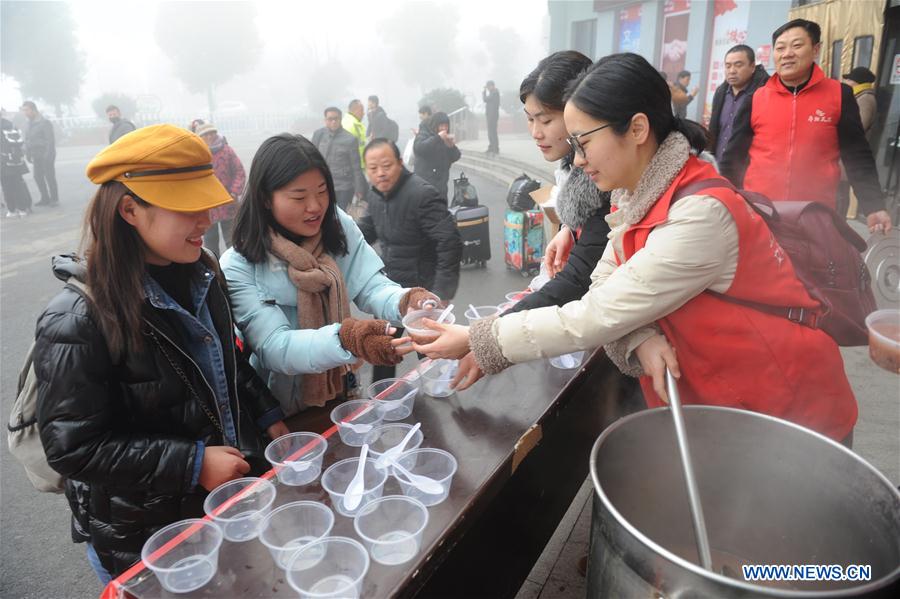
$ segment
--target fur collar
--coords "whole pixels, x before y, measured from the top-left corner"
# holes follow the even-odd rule
[[[562,223],[573,229],[579,228],[593,215],[604,210],[608,211],[610,193],[600,191],[591,179],[584,172],[581,168],[572,167],[569,176],[560,189],[557,199],[557,212]]]
[[[665,192],[682,169],[690,156],[690,146],[686,137],[678,131],[672,131],[660,146],[642,175],[634,193],[630,194],[624,189],[617,189],[612,191],[612,203],[621,210],[626,224],[633,225],[639,222]]]

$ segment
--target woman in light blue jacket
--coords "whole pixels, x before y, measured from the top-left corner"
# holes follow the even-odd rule
[[[351,368],[362,360],[379,365],[393,365],[401,360],[389,321],[398,321],[406,311],[420,307],[425,300],[440,300],[423,288],[404,289],[383,274],[383,262],[366,242],[353,220],[337,207],[332,177],[323,157],[305,137],[283,133],[265,140],[252,161],[246,195],[234,223],[233,247],[224,253],[220,262],[226,276],[236,322],[253,353],[252,363],[281,403],[289,429],[321,431],[330,426],[329,413],[338,402],[346,400],[356,381]],[[359,309],[382,320],[358,320],[350,316],[350,299]]]

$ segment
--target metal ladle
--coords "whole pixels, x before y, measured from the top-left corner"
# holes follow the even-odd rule
[[[666,389],[674,423],[679,451],[682,463],[684,476],[688,492],[689,503],[697,544],[699,557],[701,566],[707,570],[712,571],[712,561],[705,521],[693,468],[685,427],[681,403],[676,380],[670,371],[666,368]]]

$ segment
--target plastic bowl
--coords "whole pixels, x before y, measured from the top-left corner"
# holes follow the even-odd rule
[[[314,599],[357,599],[361,593],[363,580],[368,570],[370,561],[367,550],[357,541],[346,537],[326,537],[305,546],[294,554],[287,568],[287,580],[290,586],[304,598]]]
[[[421,322],[424,317],[436,321],[442,313],[444,309],[435,308],[433,309],[417,310],[409,313],[403,317],[402,322],[403,326],[410,335],[414,337],[414,340],[429,342],[438,338],[439,332],[424,327]],[[452,312],[444,319],[443,324],[454,324],[456,319]]]
[[[337,427],[342,442],[348,446],[361,447],[367,434],[381,425],[384,419],[382,410],[378,408],[378,404],[369,400],[356,400],[343,403],[334,408],[331,413],[331,420]]]
[[[433,479],[443,487],[442,493],[438,494],[426,493],[406,480],[402,475],[395,471],[394,475],[397,479],[404,495],[418,500],[427,506],[437,505],[446,499],[449,493],[453,477],[457,469],[457,461],[453,455],[441,449],[429,448],[422,448],[403,453],[396,462],[413,474],[426,476]]]
[[[276,472],[279,482],[289,486],[299,486],[311,483],[316,480],[321,472],[323,458],[327,447],[327,440],[319,434],[308,432],[297,432],[282,436],[274,440],[266,447],[265,456]]]
[[[472,311],[472,307],[467,308],[464,314],[468,321],[468,324],[471,325],[482,320],[491,318],[499,314],[500,310],[499,306],[474,306],[474,307],[478,314]]]
[[[404,419],[411,415],[419,387],[418,381],[413,382],[399,378],[388,378],[372,383],[368,388],[367,393],[369,398],[377,402],[385,421],[396,421]]]
[[[423,392],[432,397],[441,398],[448,397],[456,391],[449,387],[458,370],[458,360],[437,359],[433,361],[428,369],[419,369]]]
[[[382,454],[400,443],[412,427],[412,425],[403,423],[386,424],[368,433],[365,439],[365,443],[369,445],[369,456],[377,460]],[[406,451],[417,449],[423,441],[423,434],[420,430],[415,433],[407,444],[405,449]]]
[[[335,519],[333,512],[325,505],[312,501],[297,501],[282,505],[269,513],[260,528],[260,540],[269,550],[278,568],[286,569],[289,562],[297,550],[310,543],[325,537],[331,532]]]
[[[354,519],[354,529],[368,550],[373,560],[384,565],[398,565],[408,562],[417,555],[421,546],[423,532],[428,523],[429,517],[426,506],[414,498],[403,496],[387,496],[371,502],[358,512]]]
[[[565,370],[570,370],[581,366],[585,352],[583,351],[579,351],[550,358],[549,361],[552,366],[558,369]]]
[[[883,309],[870,313],[865,320],[869,334],[869,351],[871,359],[879,366],[889,371],[900,374],[900,309]]]
[[[203,519],[188,519],[166,526],[155,533],[144,543],[141,553],[141,558],[148,568],[153,571],[161,585],[166,591],[179,594],[197,590],[209,582],[217,572],[219,551],[223,538],[223,531],[215,524]],[[179,535],[185,535],[184,539],[159,556],[152,555]]]
[[[510,292],[505,295],[505,299],[509,302],[516,303],[532,292],[532,290],[526,288],[525,290]]]
[[[383,488],[388,476],[387,471],[376,468],[374,459],[367,458],[363,473],[365,491],[359,504],[354,510],[348,510],[344,505],[343,498],[348,486],[356,474],[359,457],[342,460],[334,464],[322,474],[321,485],[329,494],[333,509],[343,516],[352,517],[366,504],[382,496]]]
[[[266,480],[254,477],[247,477],[224,483],[212,491],[204,501],[204,510],[222,530],[226,540],[237,542],[243,542],[257,537],[263,520],[270,510],[276,494],[276,490],[273,484]],[[230,505],[217,514],[219,508],[226,503]],[[239,494],[240,498],[234,501],[233,498]]]

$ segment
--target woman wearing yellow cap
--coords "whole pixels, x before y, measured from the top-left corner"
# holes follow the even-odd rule
[[[376,365],[392,365],[400,361],[388,321],[398,321],[409,308],[415,309],[428,299],[438,302],[438,297],[422,288],[405,289],[385,276],[383,262],[365,240],[353,220],[337,206],[332,176],[323,157],[313,144],[304,137],[284,133],[270,138],[261,145],[251,164],[247,190],[235,221],[231,247],[221,258],[239,328],[254,351],[252,362],[278,399],[291,429],[320,431],[331,426],[329,415],[336,402],[346,399],[356,380],[351,368],[361,359]],[[361,310],[383,320],[357,320],[350,316],[350,299]]]
[[[213,174],[209,149],[199,137],[178,127],[159,125],[128,133],[96,156],[87,167],[88,178],[101,185],[86,211],[83,261],[71,255],[54,259],[54,273],[64,281],[75,279],[88,287],[71,284],[52,300],[37,322],[34,367],[39,384],[38,425],[49,465],[67,478],[66,493],[73,515],[73,540],[88,543],[89,561],[104,582],[138,560],[143,542],[159,528],[184,518],[203,516],[202,502],[208,491],[227,481],[263,469],[264,430],[273,438],[287,431],[277,402],[235,346],[235,330],[223,281],[215,260],[202,250],[203,233],[210,227],[209,210],[233,200]]]

